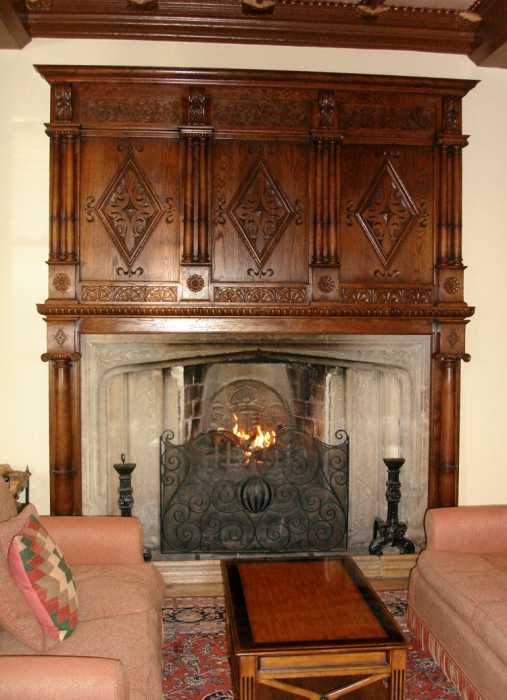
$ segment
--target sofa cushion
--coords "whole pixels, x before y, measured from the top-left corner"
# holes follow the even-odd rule
[[[25,522],[21,530],[13,539],[9,547],[8,558],[10,573],[47,634],[61,642],[70,635],[76,627],[78,618],[78,602],[76,589],[71,572],[59,548],[36,516],[31,514]]]
[[[80,621],[86,621],[141,612],[146,612],[153,603],[154,596],[161,603],[165,593],[165,586],[163,580],[153,566],[142,563],[128,566],[114,565],[99,565],[73,566],[73,573],[80,601],[79,614]]]
[[[0,597],[0,626],[33,651],[42,653],[54,647],[58,642],[45,634],[43,629],[22,593],[12,578],[6,556],[13,537],[19,532],[30,515],[36,515],[36,509],[30,504],[20,514],[0,523],[0,589],[2,593]]]
[[[436,551],[423,551],[418,559],[417,568],[421,575],[430,586],[437,591],[444,601],[464,619],[471,624],[478,607],[488,603],[501,603],[507,601],[507,557],[502,555],[492,555],[486,556]]]

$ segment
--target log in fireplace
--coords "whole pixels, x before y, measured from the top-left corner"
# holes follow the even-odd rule
[[[218,343],[222,353],[267,353],[295,354],[298,344],[319,345],[320,365],[335,357],[341,340],[357,339],[354,361],[386,365],[370,348],[363,359],[358,345],[366,338],[385,344],[386,359],[398,340],[398,369],[404,370],[406,343],[427,348],[427,421],[422,427],[427,447],[423,468],[425,494],[418,507],[456,505],[458,489],[459,393],[461,362],[470,359],[465,350],[465,327],[474,310],[464,302],[464,267],[461,249],[461,162],[467,139],[461,132],[461,102],[474,81],[312,73],[58,66],[36,67],[51,86],[51,120],[46,129],[51,141],[51,201],[48,299],[37,307],[47,322],[47,351],[42,358],[50,365],[51,512],[63,515],[109,509],[107,497],[90,508],[89,494],[100,491],[112,467],[125,447],[107,464],[102,461],[98,435],[111,430],[100,403],[109,390],[101,382],[118,374],[113,365],[138,369],[141,362],[186,368]],[[173,348],[161,357],[151,349],[167,343]],[[95,395],[88,390],[94,376],[98,381]],[[415,467],[407,458],[404,475]],[[414,413],[409,420],[418,424],[421,415]]]

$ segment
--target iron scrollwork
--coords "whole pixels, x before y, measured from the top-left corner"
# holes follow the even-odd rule
[[[347,547],[349,437],[344,431],[336,432],[336,445],[329,445],[294,427],[284,427],[277,432],[275,444],[260,450],[247,449],[235,435],[225,430],[209,431],[182,445],[173,444],[174,434],[169,430],[160,437],[161,492],[161,549],[163,553],[232,555],[344,551]]]

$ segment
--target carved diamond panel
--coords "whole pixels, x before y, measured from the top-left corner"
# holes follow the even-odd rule
[[[262,268],[267,262],[295,214],[295,210],[279,184],[275,180],[263,160],[259,159],[245,180],[240,186],[227,211],[242,239],[259,267]]]
[[[385,268],[388,267],[402,243],[406,238],[420,212],[390,160],[386,160],[365,195],[356,212],[356,216]]]
[[[131,152],[103,194],[96,208],[98,214],[116,248],[129,268],[132,266],[162,217],[164,211],[163,207],[143,170]]]

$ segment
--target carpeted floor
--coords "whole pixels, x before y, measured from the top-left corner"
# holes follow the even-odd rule
[[[176,597],[166,599],[163,610],[165,635],[164,648],[164,700],[233,700],[226,646],[224,620],[224,599],[220,597]],[[407,670],[407,700],[461,700],[461,696],[430,657],[424,653],[415,641],[411,640],[414,646],[408,657]],[[405,633],[410,637],[405,622],[406,590],[378,592],[381,597]]]

